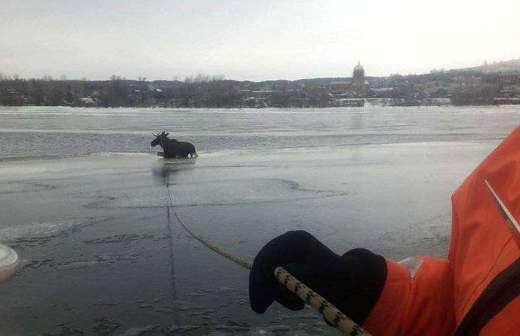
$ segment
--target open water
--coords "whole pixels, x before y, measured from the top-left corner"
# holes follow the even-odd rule
[[[270,150],[277,149],[339,147],[353,145],[463,141],[496,141],[517,125],[520,113],[520,108],[512,106],[497,107],[417,107],[401,108],[393,107],[310,109],[148,109],[124,108],[106,109],[55,107],[0,107],[0,158],[76,155],[104,152],[147,152],[152,131],[167,130],[173,137],[192,140],[202,152],[242,151]]]

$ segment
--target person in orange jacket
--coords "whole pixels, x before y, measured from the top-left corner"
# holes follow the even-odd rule
[[[274,239],[264,246],[255,258],[250,275],[249,290],[251,308],[258,313],[263,313],[275,300],[290,309],[297,310],[303,308],[304,302],[277,283],[273,276],[273,269],[278,266],[284,266],[293,274],[374,335],[419,335],[423,336],[466,335],[520,335],[520,227],[516,220],[520,215],[520,128],[517,128],[472,172],[452,196],[452,232],[448,258],[421,257],[409,258],[399,263],[363,249],[351,250],[341,256],[337,255],[305,231],[291,231]]]

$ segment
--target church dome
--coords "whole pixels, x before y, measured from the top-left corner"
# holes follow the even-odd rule
[[[363,66],[362,66],[359,61],[358,64],[354,67],[353,74],[353,78],[356,79],[364,79],[364,76],[365,72]]]

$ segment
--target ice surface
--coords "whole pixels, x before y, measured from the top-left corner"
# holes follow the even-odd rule
[[[237,151],[249,150],[258,151],[273,149],[338,147],[351,145],[407,143],[446,141],[489,141],[501,138],[520,123],[520,106],[486,107],[387,107],[312,109],[143,109],[136,108],[112,109],[50,107],[0,107],[0,132],[2,148],[0,158],[80,155],[102,152],[148,152],[152,133],[165,129],[178,139],[188,139],[196,145],[198,152],[207,153],[232,150]]]
[[[0,282],[4,281],[11,277],[14,273],[17,266],[19,262],[18,254],[12,249],[7,246],[0,244]]]
[[[248,272],[210,251],[188,235],[177,221],[175,214],[200,235],[235,254],[251,259],[268,240],[289,230],[302,229],[312,233],[338,253],[360,246],[396,259],[418,254],[446,256],[450,230],[450,195],[464,178],[520,119],[519,108],[501,108],[491,115],[488,108],[456,109],[298,110],[235,111],[222,110],[56,109],[34,108],[22,109],[0,108],[0,119],[7,132],[0,131],[3,158],[0,162],[0,242],[15,248],[21,260],[20,270],[10,281],[0,284],[1,335],[139,334],[152,335],[296,335],[337,334],[309,309],[294,313],[275,305],[264,315],[255,315],[248,306]],[[200,155],[195,163],[168,162],[147,151],[152,132],[163,128],[194,140]]]
[[[108,330],[124,335],[144,330],[160,335],[175,332],[191,335],[222,334],[319,334],[331,333],[320,317],[308,310],[296,314],[275,306],[265,315],[254,315],[249,308],[247,292],[247,272],[208,250],[190,237],[176,221],[173,211],[198,234],[238,255],[251,259],[262,245],[275,236],[291,229],[306,229],[341,254],[351,248],[363,246],[397,259],[414,254],[445,255],[449,239],[450,193],[468,172],[494,145],[484,143],[424,143],[412,144],[377,145],[299,150],[243,151],[235,155],[201,155],[195,164],[170,163],[150,154],[103,154],[72,158],[2,162],[0,168],[12,173],[0,178],[0,240],[16,247],[24,261],[15,278],[1,285],[0,292],[3,302],[0,313],[10,323],[3,323],[0,332],[7,334],[20,334],[24,324],[23,334],[90,332]]]

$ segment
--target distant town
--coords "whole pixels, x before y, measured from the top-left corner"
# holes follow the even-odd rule
[[[355,64],[349,77],[304,79],[291,81],[285,80],[277,80],[257,82],[231,80],[203,75],[187,78],[183,81],[175,80],[170,81],[162,80],[149,81],[144,78],[133,80],[113,76],[108,80],[67,80],[66,78],[54,79],[48,76],[38,79],[24,79],[17,76],[0,75],[0,105],[17,106],[33,105],[40,106],[124,107],[205,107],[209,108],[324,107],[361,107],[367,104],[386,106],[458,105],[483,105],[520,104],[520,60],[513,60],[464,69],[450,70],[434,70],[427,74],[413,75],[393,75],[386,77],[371,77],[361,63]]]

